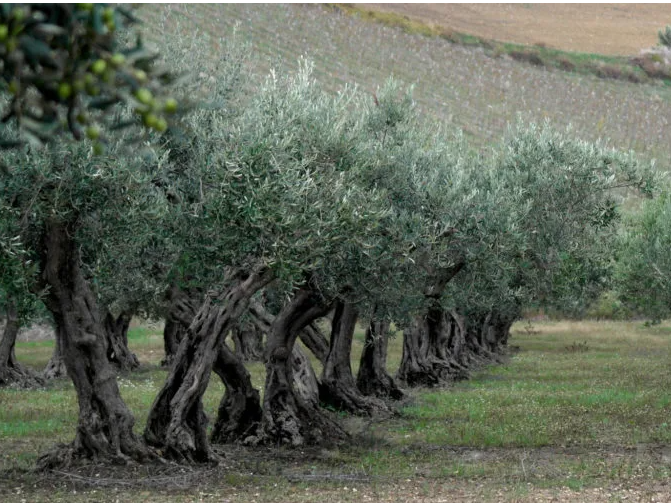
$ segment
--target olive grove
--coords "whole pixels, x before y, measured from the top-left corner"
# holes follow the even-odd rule
[[[180,462],[217,461],[211,441],[296,446],[348,438],[332,410],[368,416],[389,415],[407,387],[443,385],[467,377],[478,366],[503,361],[511,326],[528,307],[576,305],[600,294],[610,273],[624,191],[631,189],[650,194],[657,180],[650,165],[597,144],[583,142],[545,126],[517,124],[491,152],[474,153],[463,135],[420,113],[407,90],[391,79],[373,95],[349,86],[332,95],[318,85],[306,60],[294,75],[271,74],[255,83],[247,73],[244,50],[224,43],[215,81],[190,80],[178,93],[208,95],[211,103],[179,118],[177,128],[156,128],[137,151],[126,150],[127,130],[108,137],[106,152],[93,152],[94,142],[50,141],[44,148],[23,144],[4,154],[0,173],[0,309],[7,321],[0,347],[0,384],[42,385],[42,379],[18,363],[12,353],[18,324],[28,322],[38,303],[43,303],[56,325],[58,355],[78,393],[79,419],[74,441],[41,457],[40,466],[46,469],[82,459],[143,462],[165,458]],[[164,319],[167,376],[151,407],[142,436],[134,429],[134,418],[118,391],[116,375],[141,365],[128,347],[126,333],[132,315]],[[202,401],[213,371],[226,387],[210,437]],[[387,341],[394,330],[402,331],[403,353],[398,374],[390,376],[386,364]],[[253,387],[244,360],[261,357],[266,368],[263,393]],[[351,355],[356,323],[366,328],[363,354]],[[322,365],[318,376],[298,342],[299,338]],[[136,122],[143,120],[116,100],[118,116]],[[625,248],[632,257],[641,257],[633,232]],[[198,71],[201,60],[186,58],[182,64]],[[0,130],[9,143],[17,132],[10,127]],[[351,357],[360,358],[359,374],[352,375]],[[662,198],[646,214],[668,207]],[[233,352],[227,339],[233,332],[237,341]]]

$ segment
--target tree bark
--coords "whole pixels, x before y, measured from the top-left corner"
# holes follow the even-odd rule
[[[221,377],[226,387],[226,392],[220,404],[218,418],[213,430],[212,441],[220,443],[238,441],[245,443],[256,443],[262,414],[258,391],[253,388],[249,374],[239,358],[224,345],[224,349],[215,363],[214,371]],[[319,405],[318,381],[307,357],[295,344],[292,353],[293,385],[295,391],[304,402],[316,409]],[[254,308],[250,307],[255,326],[261,332],[269,332],[275,317],[268,313],[259,302],[254,302]]]
[[[248,437],[256,436],[261,422],[262,412],[259,392],[253,387],[250,375],[240,358],[228,348],[227,344],[221,344],[213,368],[226,387],[226,391],[219,405],[218,416],[213,428],[211,439],[214,443],[244,442]]]
[[[491,312],[486,315],[475,317],[472,321],[470,331],[470,336],[467,341],[468,345],[477,356],[482,363],[501,363],[505,360],[502,355],[504,345],[507,343],[507,339],[512,322],[510,317],[504,317],[495,312]]]
[[[416,317],[404,332],[404,342],[402,359],[397,378],[411,386],[425,386],[429,387],[438,386],[467,378],[468,374],[465,366],[454,358],[450,346],[450,342],[455,343],[462,334],[458,332],[459,327],[453,323],[449,314],[444,312],[438,305],[428,309],[426,315]]]
[[[245,321],[238,324],[232,331],[232,336],[234,343],[235,353],[238,358],[243,361],[261,361],[263,353],[263,332],[254,324],[248,321]]]
[[[162,368],[171,366],[178,351],[180,343],[186,335],[188,329],[199,308],[202,303],[191,297],[185,292],[180,290],[177,286],[173,285],[167,290],[166,297],[169,303],[163,334],[164,340],[164,357],[161,363]]]
[[[308,404],[312,408],[318,408],[320,404],[319,393],[319,383],[313,368],[307,355],[295,344],[292,351],[292,358],[293,382],[294,390],[304,403]]]
[[[166,456],[179,461],[204,462],[216,460],[210,450],[206,434],[207,419],[203,411],[202,397],[207,387],[214,362],[218,355],[228,333],[247,308],[250,298],[274,278],[268,269],[250,274],[227,289],[221,306],[214,306],[210,300],[205,301],[189,327],[188,334],[182,341],[173,365],[166,381],[153,404],[147,422],[144,437],[148,443],[161,449]]]
[[[46,226],[42,263],[43,278],[49,289],[44,301],[56,320],[57,326],[62,329],[62,352],[68,374],[72,380],[77,393],[79,408],[77,432],[73,443],[68,446],[59,446],[56,450],[41,457],[38,461],[38,467],[46,469],[69,464],[73,459],[81,457],[99,460],[126,461],[132,460],[143,461],[151,457],[151,453],[133,432],[134,418],[120,396],[114,370],[107,358],[106,336],[95,296],[86,281],[79,265],[80,259],[78,245],[71,239],[76,230],[57,223],[49,222]]]
[[[315,319],[300,330],[298,337],[303,343],[323,365],[325,363],[329,347],[328,342],[316,323]],[[253,322],[257,327],[260,332],[268,334],[275,319],[274,315],[270,314],[260,302],[253,299],[250,303],[249,313]]]
[[[320,409],[314,401],[305,399],[306,393],[297,392],[294,383],[294,372],[295,358],[294,345],[299,332],[312,321],[325,315],[329,308],[322,303],[320,298],[306,286],[297,291],[293,298],[273,320],[268,336],[265,354],[266,374],[262,424],[256,442],[279,445],[286,444],[293,446],[308,444],[318,444],[333,440],[344,439],[346,435],[339,425]]]
[[[105,317],[104,323],[107,339],[107,352],[108,360],[120,370],[125,371],[130,371],[138,368],[140,364],[138,359],[134,353],[128,348],[128,339],[127,335],[133,312],[129,311],[122,311],[116,319],[108,310]]]
[[[54,321],[56,326],[55,333],[55,344],[54,351],[42,374],[45,379],[50,380],[65,377],[67,372],[63,355],[63,340],[65,336],[65,330],[63,326],[58,324],[55,318]]]
[[[447,343],[449,351],[455,361],[465,370],[471,365],[471,356],[467,348],[466,336],[467,334],[465,317],[454,311],[450,311],[447,319],[449,336]]]
[[[166,298],[168,302],[168,309],[163,330],[163,347],[165,351],[165,355],[161,363],[161,367],[170,367],[174,360],[181,342],[186,336],[189,327],[199,308],[202,304],[202,300],[193,292],[188,293],[179,289],[176,285],[171,285],[166,294]]]
[[[329,350],[329,342],[315,322],[309,324],[298,334],[301,341],[315,356],[320,362],[324,365],[328,356]]]
[[[388,340],[390,325],[388,320],[380,321],[372,319],[367,327],[365,335],[365,342],[360,361],[356,384],[361,393],[367,396],[396,400],[401,400],[405,395],[392,377],[386,371]]]
[[[15,345],[20,326],[20,322],[15,303],[10,298],[5,307],[6,317],[6,322],[0,344],[0,386],[6,386],[11,385],[23,388],[27,388],[43,386],[45,383],[44,379],[31,369],[19,363],[16,358],[15,353]]]
[[[322,402],[339,410],[343,410],[354,414],[371,415],[375,412],[388,411],[386,404],[380,400],[369,396],[364,396],[357,387],[351,369],[351,349],[358,313],[355,307],[349,303],[337,301],[332,324],[329,352],[324,366],[319,389]]]
[[[182,324],[168,317],[165,322],[163,334],[164,344],[164,357],[161,361],[160,365],[163,367],[170,367],[178,351],[179,345],[186,332]]]
[[[463,262],[442,271],[426,290],[425,295],[427,302],[426,312],[415,317],[404,332],[402,361],[397,374],[398,379],[410,386],[436,386],[454,381],[463,378],[464,368],[452,356],[449,350],[450,330],[451,326],[448,314],[443,310],[440,304],[440,298],[447,284],[463,267]]]

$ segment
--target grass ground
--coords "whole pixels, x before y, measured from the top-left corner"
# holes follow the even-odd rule
[[[52,384],[49,389],[28,391],[8,389],[0,391],[0,499],[7,501],[125,501],[290,501],[519,501],[637,501],[668,501],[671,495],[667,482],[671,472],[671,324],[645,328],[641,323],[542,322],[531,329],[523,324],[516,325],[512,342],[520,348],[505,365],[483,369],[471,378],[448,389],[415,391],[396,418],[375,421],[343,417],[355,440],[349,444],[329,448],[297,450],[223,447],[224,461],[221,467],[197,470],[175,466],[123,468],[93,466],[68,473],[39,475],[29,472],[38,454],[59,441],[70,441],[75,431],[77,406],[73,389],[66,380]],[[157,366],[162,354],[160,333],[139,327],[130,334],[130,344],[143,363],[143,370],[120,378],[121,392],[136,416],[139,430],[166,373]],[[16,351],[20,360],[38,368],[46,363],[52,348],[50,341],[21,343]],[[224,388],[214,378],[205,399],[207,413],[213,417]],[[398,366],[402,342],[396,338],[390,346],[390,371]],[[257,387],[264,381],[261,364],[249,366]],[[354,355],[360,351],[362,334],[358,332]]]

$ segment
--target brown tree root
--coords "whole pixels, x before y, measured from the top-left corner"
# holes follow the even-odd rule
[[[46,383],[46,381],[41,375],[30,368],[14,361],[12,364],[3,368],[0,368],[0,387],[5,386],[26,389],[43,387]]]
[[[72,466],[87,465],[98,462],[108,463],[120,465],[128,465],[140,463],[156,462],[165,463],[158,453],[147,446],[135,436],[121,441],[118,449],[110,448],[106,442],[93,443],[83,440],[79,435],[72,443],[58,445],[38,458],[36,465],[36,471],[45,471],[66,469]]]

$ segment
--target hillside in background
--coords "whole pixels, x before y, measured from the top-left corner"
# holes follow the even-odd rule
[[[571,123],[577,136],[590,140],[609,138],[610,144],[621,149],[633,149],[646,156],[658,158],[664,166],[671,150],[668,140],[671,114],[671,89],[660,84],[647,85],[602,79],[520,63],[507,57],[491,57],[481,49],[457,45],[441,38],[407,33],[400,29],[369,22],[321,6],[297,5],[210,4],[206,5],[155,5],[143,7],[142,17],[149,23],[159,23],[164,38],[199,33],[204,37],[200,50],[211,50],[213,59],[217,57],[214,39],[231,36],[236,25],[239,36],[250,43],[258,62],[254,69],[260,77],[271,68],[295,69],[302,54],[315,61],[315,76],[329,89],[336,90],[347,84],[356,84],[372,93],[392,75],[415,88],[414,95],[422,110],[464,130],[476,146],[485,147],[502,138],[509,123],[519,115],[525,120],[543,121],[547,119],[557,128],[565,128]]]
[[[640,50],[657,44],[657,31],[671,22],[671,4],[531,4],[527,3],[507,4],[359,4],[360,7],[395,13],[457,31],[488,39],[526,44],[542,44],[558,49],[580,52],[588,52],[609,55],[636,55]]]

